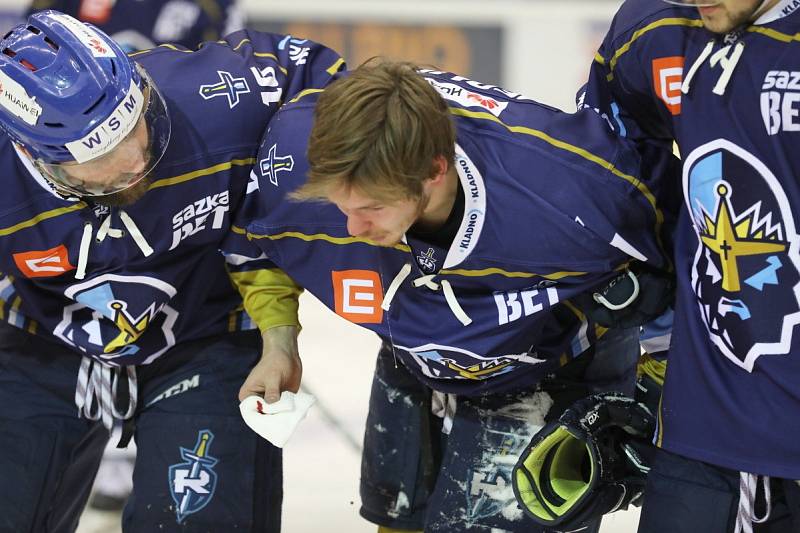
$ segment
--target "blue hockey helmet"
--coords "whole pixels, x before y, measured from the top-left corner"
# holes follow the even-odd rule
[[[143,68],[131,60],[113,40],[96,28],[57,11],[48,10],[32,14],[26,23],[14,27],[0,41],[0,126],[27,154],[46,178],[60,190],[78,196],[111,194],[132,186],[151,171],[165,151],[170,136],[170,124],[163,99]],[[141,164],[129,166],[136,151]]]

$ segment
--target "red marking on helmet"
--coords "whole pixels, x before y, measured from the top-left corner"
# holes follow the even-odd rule
[[[103,42],[95,38],[94,38],[90,40],[90,46],[100,53],[107,53],[107,50],[108,51]]]
[[[28,61],[24,59],[20,60],[20,62],[24,67],[31,71],[35,71],[38,69],[33,64]]]

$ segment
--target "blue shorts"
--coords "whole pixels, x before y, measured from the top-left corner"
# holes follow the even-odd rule
[[[640,518],[639,533],[730,533],[734,531],[739,501],[739,472],[687,458],[659,449],[656,453],[648,476]],[[772,509],[768,520],[761,524],[753,524],[753,532],[758,533],[800,533],[800,486],[793,480],[770,478]],[[764,492],[759,488],[756,498],[755,516],[763,516],[765,512]]]
[[[396,363],[388,346],[384,345],[379,355],[370,399],[361,476],[361,515],[371,522],[390,528],[448,533],[504,531],[516,533],[536,533],[543,530],[525,516],[516,502],[511,485],[511,471],[518,457],[543,422],[557,416],[577,399],[601,390],[622,390],[632,395],[639,352],[638,332],[634,330],[615,330],[603,337],[591,356],[567,366],[558,378],[531,385],[531,390],[513,394],[454,398],[455,410],[449,435],[442,433],[443,419],[433,415],[431,391],[415,379],[400,363]]]
[[[237,391],[260,355],[260,341],[257,332],[238,332],[180,344],[152,364],[137,368],[139,400],[134,435],[138,447],[133,490],[123,515],[123,532],[132,533],[210,531],[279,532],[282,495],[281,452],[244,425],[238,409]],[[78,418],[74,399],[80,356],[66,347],[0,323],[0,521],[0,533],[74,532],[88,496],[109,433],[100,423]]]

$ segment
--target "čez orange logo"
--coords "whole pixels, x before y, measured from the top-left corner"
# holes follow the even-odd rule
[[[680,56],[673,56],[662,58],[654,59],[652,63],[653,81],[656,94],[665,104],[672,115],[679,115],[681,112],[681,92],[682,78],[684,67],[684,57]]]
[[[382,286],[379,274],[375,271],[365,270],[348,270],[344,271],[331,271],[334,292],[335,312],[344,318],[354,323],[381,323],[383,311],[381,307],[383,294]]]

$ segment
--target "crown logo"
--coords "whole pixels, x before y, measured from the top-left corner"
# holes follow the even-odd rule
[[[722,288],[729,292],[737,292],[742,288],[737,261],[740,257],[771,254],[786,251],[788,244],[782,241],[779,228],[770,228],[766,222],[770,217],[760,220],[757,217],[758,208],[750,209],[737,220],[730,203],[730,189],[728,184],[720,183],[715,187],[719,200],[717,210],[713,220],[704,212],[705,229],[699,235],[702,242],[711,252],[719,256],[722,269]]]

